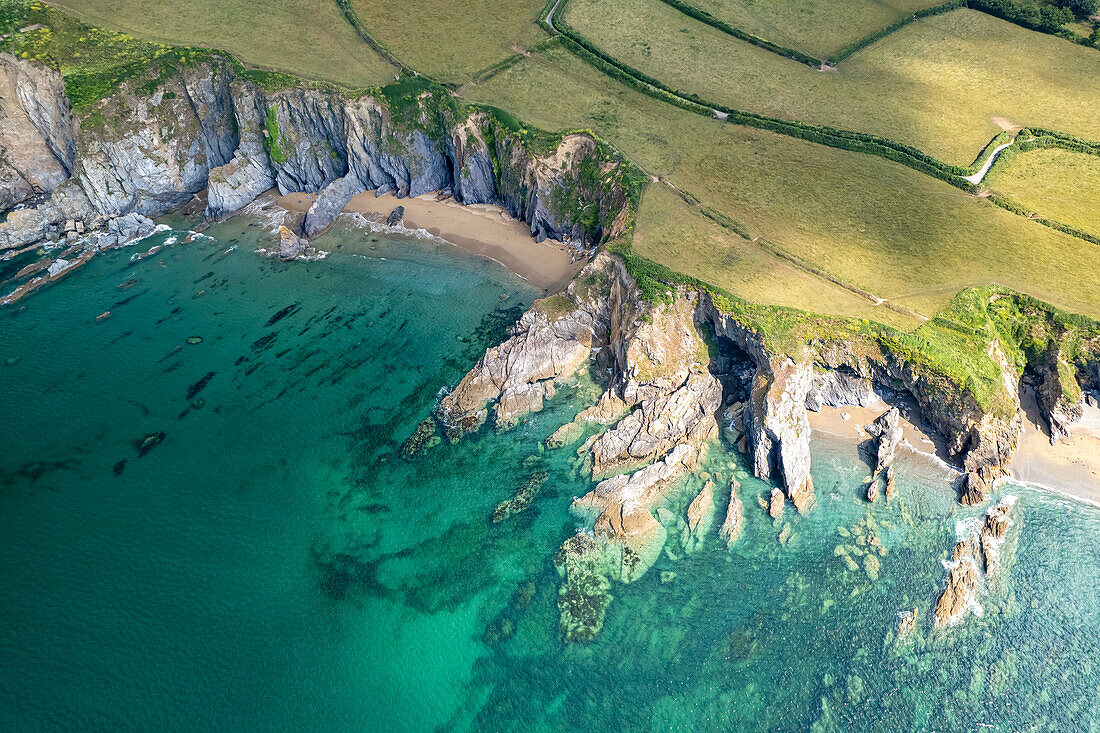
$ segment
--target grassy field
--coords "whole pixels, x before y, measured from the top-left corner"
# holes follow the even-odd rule
[[[1100,271],[1100,247],[1043,227],[915,171],[878,158],[825,147],[760,130],[740,127],[685,112],[622,86],[558,47],[525,60],[469,91],[468,99],[502,106],[528,122],[549,129],[591,128],[608,139],[650,174],[663,176],[721,213],[745,224],[751,236],[762,236],[847,283],[928,315],[943,306],[958,290],[971,285],[997,283],[1023,291],[1073,311],[1100,316],[1100,288],[1096,288],[1095,273]],[[792,285],[786,276],[743,278],[744,259],[721,256],[721,237],[709,248],[709,228],[697,228],[687,233],[696,244],[690,247],[674,243],[680,223],[648,209],[662,202],[647,193],[638,230],[642,250],[662,263],[722,283],[738,294],[763,301],[882,319],[883,309],[854,299]],[[754,264],[749,272],[768,272]]]
[[[684,201],[670,186],[658,183],[648,188],[642,199],[633,246],[636,253],[723,288],[754,302],[769,305],[797,305],[804,310],[863,318],[867,317],[907,330],[919,324],[918,320],[871,303],[867,299],[794,265],[758,244],[739,236],[706,217],[698,207]],[[776,282],[782,283],[782,292],[776,286]]]
[[[876,134],[916,147],[950,163],[968,165],[1003,123],[1033,124],[1092,139],[1100,139],[1100,97],[1096,88],[1100,73],[1100,53],[1045,34],[1037,33],[975,11],[962,10],[921,20],[906,27],[846,60],[836,71],[820,72],[729,36],[687,16],[657,0],[570,0],[564,16],[569,25],[609,54],[672,87],[736,109]]]
[[[332,0],[266,0],[262,4],[245,0],[222,0],[218,2],[196,2],[184,0],[162,0],[152,3],[141,0],[55,0],[51,4],[92,25],[123,32],[145,39],[170,44],[211,47],[231,52],[247,64],[355,87],[373,86],[393,80],[394,68],[361,39]]]
[[[466,0],[460,4],[438,0],[406,0],[398,5],[384,0],[351,0],[351,5],[371,34],[391,50],[402,62],[440,82],[461,83],[467,81],[478,71],[516,53],[515,48],[524,49],[547,37],[536,23],[545,0]]]
[[[1046,148],[1016,155],[1002,168],[998,167],[986,182],[988,187],[1043,216],[1100,236],[1100,156],[1079,153],[1057,148]],[[1100,273],[1093,274],[1100,280]]]
[[[919,10],[939,4],[938,0],[804,0],[798,3],[787,0],[691,0],[692,5],[733,26],[773,42],[819,58],[825,58],[843,47]]]

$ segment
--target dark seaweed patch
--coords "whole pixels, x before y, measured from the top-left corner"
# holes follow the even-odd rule
[[[270,317],[265,324],[265,327],[269,327],[300,310],[301,306],[300,302],[286,306]]]
[[[191,400],[204,389],[216,373],[214,371],[210,371],[199,380],[188,388],[186,400]]]
[[[268,348],[277,337],[277,333],[270,333],[254,341],[251,347],[254,352]]]

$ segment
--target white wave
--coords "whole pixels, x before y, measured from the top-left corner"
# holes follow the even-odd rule
[[[965,518],[957,521],[955,526],[955,530],[957,541],[961,541],[978,535],[984,523],[985,515],[978,515]]]
[[[241,209],[237,214],[245,216],[259,222],[273,234],[277,233],[280,227],[284,225],[289,212],[269,200],[257,199]]]
[[[356,212],[349,214],[341,214],[342,217],[346,216],[354,226],[367,229],[373,233],[408,236],[413,238],[447,244],[454,244],[447,240],[431,233],[421,228],[412,229],[401,223],[392,226],[371,220],[360,213]]]

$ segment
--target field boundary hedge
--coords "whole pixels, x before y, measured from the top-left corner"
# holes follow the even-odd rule
[[[347,21],[365,43],[378,53],[387,61],[401,72],[409,70],[388,48],[373,36],[362,22],[348,0],[334,0]]]
[[[997,173],[1005,169],[1014,157],[1019,154],[1041,149],[1054,147],[1080,153],[1100,156],[1100,143],[1090,141],[1040,128],[1026,128],[1019,133],[1017,144],[1003,150],[986,175],[984,181],[991,181]],[[1100,245],[1100,236],[1088,232],[1056,220],[1050,219],[990,189],[986,197],[992,203],[1011,212],[1066,234]],[[1033,136],[1023,140],[1019,138],[1029,135]]]
[[[939,5],[919,10],[848,44],[824,59],[818,58],[794,49],[780,45],[725,22],[683,0],[659,0],[684,14],[733,37],[816,69],[823,68],[827,65],[837,65],[859,51],[918,20],[965,8],[982,12],[1031,30],[1047,33],[1086,47],[1092,47],[1087,38],[1064,30],[1055,30],[1029,22],[1015,11],[1017,5],[1011,0],[949,0]],[[545,12],[549,12],[555,0],[551,0]],[[562,0],[561,6],[568,1]]]
[[[979,170],[985,154],[985,148],[968,168],[945,163],[915,148],[878,136],[830,127],[774,118],[717,104],[693,94],[675,89],[608,54],[569,26],[559,15],[554,15],[554,26],[563,38],[563,45],[581,59],[612,77],[650,96],[704,116],[715,116],[716,112],[723,114],[728,122],[767,130],[840,149],[873,155],[902,164],[974,194],[978,189],[963,177]],[[558,10],[568,1],[562,0]]]
[[[1000,132],[987,143],[968,168],[949,164],[912,147],[878,136],[819,125],[779,119],[726,107],[678,90],[611,56],[569,26],[559,15],[554,14],[552,27],[546,23],[546,16],[540,17],[540,25],[560,38],[563,46],[583,61],[611,77],[646,95],[703,116],[715,117],[718,112],[728,122],[770,131],[847,151],[873,155],[905,166],[943,181],[969,193],[977,193],[981,187],[965,179],[978,171],[992,152],[1011,137],[1007,131]],[[1003,150],[984,177],[985,181],[1017,153],[1052,145],[1079,152],[1100,155],[1100,143],[1042,128],[1023,129],[1019,135],[1033,134],[1035,139],[1023,140]],[[1039,215],[992,192],[987,198],[994,204],[1046,226],[1099,245],[1100,237]],[[569,0],[555,0],[545,6],[552,9],[556,3],[559,12]],[[740,227],[727,227],[737,231]]]

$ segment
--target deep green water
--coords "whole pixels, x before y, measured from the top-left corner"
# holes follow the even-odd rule
[[[338,229],[328,236],[343,246],[323,262],[282,264],[251,253],[267,233],[237,220],[131,265],[130,256],[177,231],[93,260],[87,267],[0,314],[0,529],[4,550],[0,562],[0,729],[7,730],[407,730],[456,729],[519,730],[1096,730],[1100,729],[1100,510],[1018,485],[1005,490],[1019,497],[1003,576],[983,599],[984,615],[948,632],[932,632],[929,618],[959,521],[983,512],[956,507],[943,468],[913,457],[900,466],[900,500],[871,507],[856,497],[866,469],[850,444],[814,438],[814,472],[820,506],[805,518],[787,512],[788,542],[754,502],[768,487],[745,474],[732,453],[714,448],[707,470],[741,474],[748,527],[731,553],[712,538],[685,557],[675,526],[660,563],[633,585],[614,584],[605,627],[595,643],[568,647],[558,641],[554,552],[577,527],[569,501],[589,488],[570,449],[544,453],[538,444],[599,388],[584,380],[561,390],[549,408],[506,434],[485,433],[411,463],[400,458],[399,446],[430,410],[440,387],[454,382],[538,294],[497,266],[427,242],[367,238],[357,229]],[[492,510],[536,470],[551,475],[530,509],[495,525]],[[886,548],[875,581],[862,566],[867,547],[837,527],[875,533]],[[916,605],[921,615],[917,637],[896,643],[897,612]],[[668,508],[678,517],[702,481],[693,477]],[[855,572],[836,554],[838,545],[854,547]],[[162,431],[164,439],[140,452],[141,440]]]

